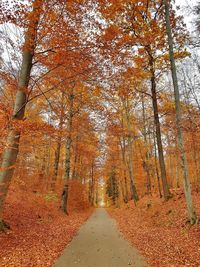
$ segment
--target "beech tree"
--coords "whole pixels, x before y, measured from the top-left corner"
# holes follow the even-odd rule
[[[186,157],[184,149],[183,136],[181,122],[181,112],[180,99],[178,83],[176,68],[174,56],[173,40],[172,36],[170,18],[169,3],[165,0],[164,1],[165,9],[166,29],[168,38],[169,50],[169,54],[171,66],[171,71],[173,83],[175,100],[176,112],[176,120],[177,132],[178,144],[180,152],[181,159],[181,163],[184,181],[184,189],[186,201],[188,212],[190,223],[193,224],[196,222],[196,216],[192,201],[190,182],[188,174]]]
[[[194,224],[197,220],[191,197],[193,188],[198,192],[200,183],[199,122],[200,103],[199,98],[199,65],[198,44],[190,39],[182,19],[177,14],[174,6],[168,1],[106,1],[102,0],[96,1],[69,1],[55,0],[49,1],[35,0],[15,6],[18,10],[13,15],[4,8],[5,14],[0,14],[0,22],[4,27],[9,21],[21,35],[16,44],[2,28],[2,44],[6,43],[10,46],[0,50],[0,79],[0,124],[1,130],[0,151],[0,229],[4,230],[7,226],[3,219],[3,209],[10,184],[20,190],[24,189],[34,194],[39,193],[45,198],[53,195],[64,213],[70,215],[74,199],[74,194],[83,196],[79,201],[95,207],[106,190],[108,203],[117,207],[132,200],[136,203],[146,195],[149,200],[158,195],[166,200],[184,188],[190,223]],[[189,44],[190,54],[185,49],[185,43]],[[169,73],[171,69],[173,88]],[[13,48],[12,54],[7,53]]]
[[[36,45],[37,29],[42,9],[43,1],[35,0],[33,3],[32,12],[30,13],[27,31],[26,32],[24,45],[22,57],[22,62],[20,70],[20,74],[18,82],[18,88],[17,88],[15,104],[13,112],[13,122],[16,120],[23,120],[27,98],[28,90],[28,86],[30,79],[30,75],[32,67],[34,53]],[[0,228],[2,229],[6,226],[3,220],[2,216],[3,208],[5,200],[8,190],[10,182],[12,178],[19,149],[20,132],[15,129],[11,124],[10,129],[7,140],[6,149],[3,155],[0,177],[1,188],[0,195]]]

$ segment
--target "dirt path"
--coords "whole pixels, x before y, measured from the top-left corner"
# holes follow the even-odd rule
[[[124,239],[117,228],[115,222],[110,217],[105,210],[100,208],[95,210],[91,217],[89,219],[80,229],[78,234],[72,241],[69,245],[63,252],[62,256],[55,262],[54,267],[124,267],[128,266],[139,267],[144,267],[146,266],[143,259],[135,248],[131,246],[129,242]]]

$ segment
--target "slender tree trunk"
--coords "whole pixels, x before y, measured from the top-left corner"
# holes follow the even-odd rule
[[[160,198],[162,198],[162,195],[160,181],[160,176],[158,168],[157,155],[156,140],[155,131],[153,131],[154,147],[154,151],[155,157],[154,155],[155,163],[155,167],[157,179],[158,185],[158,189]]]
[[[93,160],[91,167],[91,173],[90,188],[90,203],[93,207],[95,203],[94,204],[95,191],[95,187],[94,172],[94,162]]]
[[[124,202],[127,203],[128,203],[128,191],[127,178],[126,169],[127,165],[126,167],[125,151],[125,139],[123,135],[122,140],[123,141],[119,140],[119,142],[121,150],[123,165],[123,174],[124,182],[124,186],[123,185],[123,181],[122,184],[123,188],[124,188]]]
[[[73,104],[74,98],[73,89],[72,89],[69,96],[69,102],[70,100],[69,108],[68,127],[68,134],[66,142],[66,148],[65,157],[66,155],[65,162],[65,166],[64,181],[64,185],[63,189],[62,198],[61,208],[64,212],[64,213],[68,214],[67,206],[68,198],[68,192],[69,184],[68,184],[70,177],[70,172],[71,154],[72,136],[72,122],[74,113],[73,112]]]
[[[184,145],[183,136],[181,124],[181,114],[180,99],[178,83],[176,68],[174,56],[173,40],[172,35],[170,20],[170,17],[169,4],[167,0],[164,0],[163,2],[165,6],[165,13],[166,27],[168,39],[169,50],[169,54],[171,66],[171,71],[173,83],[175,100],[176,117],[177,133],[178,141],[178,145],[180,152],[182,169],[184,181],[184,190],[186,201],[189,219],[191,224],[195,223],[197,219],[195,211],[193,206],[191,192],[190,182],[188,174],[187,165],[186,154],[185,156]]]
[[[83,163],[83,159],[84,158],[80,157],[80,166],[79,179],[84,185],[85,183],[84,168]]]
[[[120,184],[119,182],[121,191],[122,198],[124,203],[128,203],[126,201],[125,189],[124,184],[124,178],[123,180],[124,176],[124,175],[120,178],[119,177],[120,181]],[[122,147],[121,140],[119,137],[119,145],[121,149],[120,148],[122,154]],[[124,172],[122,173],[124,174]]]
[[[169,178],[170,182],[169,184],[172,189],[173,186],[174,177],[173,172],[173,161],[170,149],[170,139],[168,135],[167,136],[167,141],[168,151],[169,167]]]
[[[135,204],[139,199],[136,188],[135,183],[134,175],[133,170],[133,162],[132,145],[131,127],[130,116],[130,110],[129,106],[128,99],[121,99],[123,107],[125,114],[126,121],[127,125],[128,135],[127,133],[127,138],[128,156],[128,169],[130,181],[130,188],[132,195],[132,199],[133,199]],[[123,114],[122,115],[123,117]]]
[[[51,188],[54,189],[55,189],[55,186],[58,174],[59,167],[60,155],[61,150],[62,132],[64,120],[64,93],[62,90],[61,101],[61,107],[59,119],[59,129],[60,131],[57,139],[55,151],[54,166],[54,170],[52,183]]]
[[[119,183],[117,178],[115,176],[115,193],[114,191],[115,197],[115,207],[117,207],[117,209],[120,205],[119,204]]]
[[[146,177],[147,183],[146,181],[147,190],[147,194],[151,194],[151,180],[149,168],[149,158],[150,158],[147,139],[146,121],[145,108],[144,97],[142,94],[142,107],[143,123],[143,132],[146,149],[145,158],[146,159],[142,162],[144,162],[144,168],[146,172]]]
[[[49,135],[49,139],[48,141],[48,136],[47,134],[47,139],[46,150],[46,154],[45,152],[46,156],[46,161],[45,176],[47,177],[49,176],[50,168],[51,152],[51,138]],[[46,185],[47,187],[48,188],[49,181],[48,179]]]
[[[42,193],[43,192],[44,194],[45,184],[45,174],[46,162],[46,158],[45,147],[43,152],[42,150],[42,156],[41,154],[40,161],[41,165],[39,167],[39,184],[38,186]]]
[[[151,50],[148,46],[147,49],[149,56],[149,61],[151,76],[151,88],[152,98],[154,117],[156,133],[156,137],[158,150],[159,160],[161,175],[163,189],[163,193],[165,200],[168,200],[169,199],[171,195],[170,194],[169,187],[167,181],[166,170],[163,152],[160,124],[158,112],[157,96],[156,87],[155,73],[154,66],[154,60],[152,55]]]
[[[76,168],[77,170],[78,155],[78,147],[79,135],[77,135],[76,138],[76,142],[74,150],[75,157],[74,155],[74,161],[72,175],[72,180],[76,180],[77,178],[77,172]]]
[[[132,142],[131,129],[129,113],[128,107],[125,107],[126,116],[127,122],[128,134],[127,138],[128,148],[128,160],[129,174],[131,187],[132,197],[135,203],[139,200],[139,199],[135,185],[135,180],[133,172],[133,161],[132,146]]]
[[[56,179],[58,175],[59,165],[60,156],[61,146],[61,136],[59,136],[57,140],[55,152],[54,168],[54,182],[56,182]]]
[[[96,191],[95,194],[95,205],[98,206],[99,196],[98,188],[98,184],[97,183],[95,190]]]
[[[126,172],[124,169],[125,174],[124,175],[125,189],[125,195],[126,199],[125,197],[125,203],[128,203],[129,199],[128,192],[128,184],[127,179]]]
[[[18,83],[18,87],[17,89],[12,121],[18,121],[23,120],[24,116],[27,99],[28,87],[32,65],[33,58],[36,42],[37,29],[42,5],[43,1],[39,0],[35,0],[33,3],[33,7],[31,19],[29,23],[25,38],[24,48],[22,56],[22,61]],[[20,132],[14,128],[11,123],[6,145],[6,148],[2,157],[2,162],[0,174],[0,230],[4,230],[4,224],[2,216],[3,209],[9,186],[12,179],[19,150]]]

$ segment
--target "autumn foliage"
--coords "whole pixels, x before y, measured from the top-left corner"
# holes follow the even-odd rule
[[[88,1],[71,0],[67,1],[61,0],[5,1],[0,2],[0,35],[0,129],[0,231],[0,266],[50,266],[89,215],[92,207],[104,206],[118,208],[110,213],[118,220],[121,231],[143,252],[152,266],[160,266],[161,262],[166,266],[198,266],[199,226],[200,144],[199,59],[197,35],[199,28],[199,4],[193,10],[196,14],[197,33],[189,33],[175,1],[104,0]],[[165,249],[162,241],[157,239],[161,235],[167,244]],[[160,257],[155,259],[154,251],[159,251]],[[169,248],[173,244],[175,251]]]
[[[158,195],[153,195],[153,197],[145,196],[136,207],[131,203],[119,209],[111,210],[110,213],[117,221],[120,229],[127,239],[142,252],[150,266],[160,267],[161,266],[190,266],[199,267],[199,251],[200,241],[199,227],[198,225],[191,227],[186,219],[187,215],[184,197],[182,190],[173,190],[173,199],[172,199],[164,203],[159,199]],[[199,195],[195,192],[193,192],[195,206],[197,207],[197,211],[199,212]]]
[[[6,234],[0,234],[0,241],[1,245],[0,256],[0,264],[2,267],[11,266],[33,266],[44,267],[51,266],[55,260],[77,232],[82,223],[87,219],[91,212],[82,195],[81,186],[76,183],[76,190],[71,189],[75,186],[73,184],[69,192],[74,192],[70,196],[70,216],[64,215],[59,209],[59,199],[54,193],[42,194],[38,192],[28,192],[18,188],[15,184],[10,189],[5,208],[4,217],[6,221],[10,222],[10,230],[8,230]]]

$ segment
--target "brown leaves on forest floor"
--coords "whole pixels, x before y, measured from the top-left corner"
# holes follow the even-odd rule
[[[174,192],[174,197],[167,202],[162,202],[159,198],[146,196],[140,200],[136,208],[132,202],[120,209],[110,210],[111,215],[117,220],[120,229],[127,239],[131,241],[133,245],[137,247],[146,258],[150,266],[155,267],[200,267],[200,224],[190,226],[187,221],[187,214],[183,192],[179,191],[180,192]],[[193,197],[194,203],[197,210],[197,214],[200,215],[200,195],[194,192]]]
[[[14,192],[14,195],[11,191],[5,210],[5,220],[10,223],[11,230],[6,233],[0,233],[0,267],[50,267],[66,246],[77,232],[82,223],[86,220],[91,213],[91,209],[88,209],[71,212],[69,216],[63,214],[58,208],[58,203],[52,202],[46,202],[41,196],[23,192],[25,195],[21,198],[18,193]],[[22,201],[22,198],[27,199],[27,201]]]

